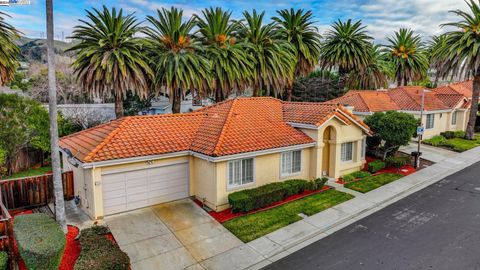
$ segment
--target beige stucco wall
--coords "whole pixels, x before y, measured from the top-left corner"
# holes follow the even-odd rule
[[[217,207],[215,210],[219,211],[228,207],[228,194],[244,189],[251,188],[274,182],[283,181],[290,179],[304,179],[309,180],[311,179],[310,172],[310,160],[311,148],[302,149],[302,154],[301,171],[295,174],[286,176],[282,176],[280,172],[281,153],[268,154],[254,157],[254,183],[233,189],[228,189],[227,184],[227,169],[228,161],[225,161],[216,163],[217,189],[216,187],[217,197]]]
[[[195,196],[199,200],[205,203],[209,208],[215,209],[217,200],[216,185],[217,180],[216,175],[216,163],[211,162],[206,160],[194,157],[191,157],[190,162],[191,173],[190,176],[191,187],[194,187],[191,190],[191,195]]]

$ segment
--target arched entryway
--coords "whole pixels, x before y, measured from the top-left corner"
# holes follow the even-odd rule
[[[332,163],[334,163],[335,153],[334,145],[331,145],[331,141],[335,141],[336,139],[336,131],[334,127],[333,126],[329,126],[324,129],[323,135],[323,139],[322,160],[322,175],[324,176],[328,176],[333,177],[334,175],[334,168],[335,164]]]

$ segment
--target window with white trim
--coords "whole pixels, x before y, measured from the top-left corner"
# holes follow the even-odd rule
[[[456,125],[457,121],[457,111],[453,111],[455,112],[452,112],[452,116],[451,123],[452,125]]]
[[[341,144],[341,161],[345,162],[349,161],[353,161],[353,142],[347,142]]]
[[[283,152],[281,155],[281,175],[289,175],[293,174],[298,173],[301,171],[301,157],[302,151],[300,150],[297,150],[293,151]]]
[[[365,160],[366,148],[366,138],[363,138],[361,145],[361,156],[362,160]]]
[[[245,159],[230,161],[228,163],[228,187],[233,188],[249,184],[254,182],[254,158]]]
[[[428,114],[426,117],[426,129],[430,129],[434,128],[434,116],[436,115],[432,114]]]

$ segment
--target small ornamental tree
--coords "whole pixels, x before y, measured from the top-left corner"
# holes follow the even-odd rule
[[[413,115],[401,112],[393,111],[389,111],[387,112],[378,112],[366,117],[364,121],[370,128],[374,132],[374,136],[382,139],[379,145],[379,149],[383,152],[383,159],[394,154],[400,146],[407,145],[415,133],[418,122],[416,118]]]

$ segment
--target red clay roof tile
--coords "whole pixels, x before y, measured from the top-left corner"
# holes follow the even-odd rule
[[[189,150],[211,156],[221,156],[310,143],[315,141],[301,131],[287,124],[291,122],[320,125],[332,116],[336,115],[348,124],[354,121],[368,129],[365,124],[352,115],[344,108],[338,105],[321,103],[286,103],[274,98],[238,98],[203,108],[193,113],[171,115],[139,116],[127,117],[64,137],[60,141],[60,147],[70,149],[75,157],[83,162],[94,162],[135,157],[162,154]]]

